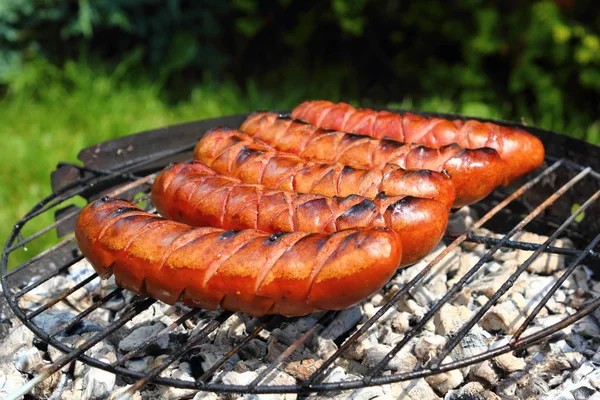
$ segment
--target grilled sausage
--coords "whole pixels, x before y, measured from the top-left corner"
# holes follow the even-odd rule
[[[322,129],[273,113],[262,112],[251,114],[241,126],[241,130],[253,137],[260,140],[281,151],[288,152],[309,160],[330,163],[342,163],[366,169],[382,168],[387,164],[396,164],[402,168],[411,170],[426,169],[437,171],[447,171],[452,178],[456,193],[453,207],[460,207],[477,202],[489,194],[494,188],[503,183],[506,165],[496,151],[490,148],[470,149],[462,149],[456,143],[436,149],[416,144],[409,144],[387,139],[376,139],[366,136]]]
[[[270,233],[299,231],[322,233],[328,233],[351,228],[388,227],[397,233],[403,249],[401,266],[413,264],[431,252],[442,238],[447,225],[448,211],[445,206],[436,200],[401,196],[389,197],[381,193],[372,201],[361,196],[333,197],[315,194],[299,194],[278,190],[270,190],[259,184],[245,184],[234,178],[217,174],[201,162],[190,164],[175,164],[168,167],[157,176],[152,187],[152,200],[156,208],[163,217],[194,226],[212,226],[224,229],[255,229]]]
[[[307,101],[296,107],[292,112],[292,116],[319,127],[366,135],[377,138],[388,137],[401,142],[417,143],[432,147],[439,147],[456,142],[460,147],[473,149],[487,147],[495,149],[507,165],[507,179],[511,180],[540,166],[544,158],[544,148],[542,142],[536,137],[522,130],[471,120],[466,121],[456,120],[452,121],[433,117],[427,118],[408,113],[401,115],[385,111],[378,111],[367,109],[357,109],[348,104],[342,103],[337,104],[327,101]]]
[[[441,202],[449,209],[454,202],[455,192],[451,180],[447,175],[429,170],[420,170],[410,171],[402,169],[396,165],[390,164],[381,169],[368,170],[355,168],[344,164],[325,164],[306,161],[294,155],[279,152],[267,145],[239,131],[226,128],[216,128],[206,133],[196,146],[193,159],[203,162],[218,173],[235,177],[247,183],[260,183],[270,188],[302,193],[310,193],[344,197],[355,193],[373,199],[381,191],[390,196],[409,196],[431,198]]]
[[[187,225],[163,219],[141,210],[129,202],[105,197],[90,204],[83,209],[76,223],[75,236],[82,252],[89,260],[101,277],[106,278],[113,273],[118,286],[158,299],[171,305],[180,299],[185,304],[214,310],[220,305],[223,310],[240,311],[250,315],[279,314],[289,316],[305,315],[316,310],[342,309],[351,306],[377,291],[391,278],[398,266],[401,256],[401,246],[394,232],[385,228],[351,229],[329,234],[320,234],[300,232],[270,234],[254,230],[228,231],[214,227],[192,228]]]

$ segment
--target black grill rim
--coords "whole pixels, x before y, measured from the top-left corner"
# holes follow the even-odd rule
[[[254,385],[249,392],[248,386],[234,386],[219,384],[208,384],[201,382],[188,382],[169,378],[155,377],[151,382],[176,387],[207,391],[241,393],[259,393],[316,392],[351,389],[413,379],[470,365],[498,355],[534,344],[590,313],[600,305],[600,297],[589,302],[576,313],[561,322],[511,344],[483,353],[484,357],[476,356],[469,359],[467,363],[462,360],[440,365],[435,369],[430,368],[406,373],[387,376],[369,377],[369,379],[331,383],[304,384],[284,386],[266,386]],[[117,178],[132,180],[140,177],[130,172],[139,168],[141,164],[135,160],[114,171],[80,166],[76,167],[97,174],[91,178],[78,180],[43,199],[17,223],[9,236],[3,251],[0,268],[3,289],[8,302],[15,315],[42,340],[66,353],[70,353],[73,349],[45,333],[29,320],[34,316],[25,314],[18,306],[15,293],[12,294],[7,282],[9,277],[30,265],[33,258],[12,271],[8,271],[8,256],[11,251],[23,244],[13,245],[27,221],[70,198],[80,194],[91,186]],[[526,130],[542,138],[548,150],[547,142],[553,147],[559,146],[566,155],[578,160],[582,159],[596,171],[600,162],[600,147],[589,144],[548,131],[509,122],[475,118],[458,115],[409,111],[424,116],[435,116],[452,119],[473,119]],[[174,131],[183,128],[192,129],[199,124],[223,125],[230,121],[242,121],[248,114],[231,116],[189,123],[140,133],[132,136],[142,135],[167,129]],[[77,359],[95,367],[137,379],[143,379],[149,375],[113,366],[81,354]],[[573,262],[573,269],[587,257],[599,257],[594,248],[600,240],[600,233],[584,250],[571,252],[578,253],[578,262]],[[149,163],[170,154],[183,153],[192,150],[193,144],[162,154],[153,154],[147,157],[144,162]],[[584,167],[573,161],[550,155],[546,161],[554,161],[580,171],[585,171]],[[148,307],[155,301],[141,299],[133,303],[133,308]],[[467,240],[486,242],[486,238],[477,237],[471,233]],[[600,174],[588,167],[587,172],[596,179],[600,179]],[[507,241],[516,248],[529,245]],[[64,246],[72,244],[73,240],[65,242]],[[211,327],[209,323],[200,333]],[[46,257],[44,252],[39,254],[40,258]],[[535,250],[543,249],[538,246]]]

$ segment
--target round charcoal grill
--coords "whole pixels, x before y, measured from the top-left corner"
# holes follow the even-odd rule
[[[386,301],[378,311],[359,328],[352,328],[337,350],[310,374],[304,382],[294,385],[272,385],[266,378],[306,341],[334,321],[339,312],[321,312],[316,323],[303,332],[248,385],[228,385],[211,381],[220,368],[254,338],[267,334],[287,321],[285,317],[271,316],[251,319],[245,336],[211,367],[194,381],[162,377],[161,373],[171,364],[198,351],[197,346],[210,340],[209,335],[232,316],[231,312],[209,312],[197,309],[184,310],[176,321],[159,333],[152,335],[141,345],[111,364],[83,354],[99,342],[107,340],[133,318],[157,301],[135,295],[117,318],[91,337],[74,345],[64,340],[66,334],[84,323],[93,312],[124,292],[118,288],[103,296],[98,296],[94,303],[57,331],[47,333],[33,319],[68,298],[77,290],[100,278],[92,274],[37,309],[24,309],[19,304],[19,299],[31,290],[59,276],[83,259],[71,232],[80,209],[71,202],[78,197],[91,201],[104,195],[119,196],[144,205],[147,210],[154,211],[149,194],[154,174],[169,163],[190,160],[193,148],[202,133],[215,126],[238,127],[247,115],[238,115],[178,125],[132,135],[84,149],[78,156],[84,165],[61,163],[52,174],[53,193],[38,203],[24,218],[17,222],[3,250],[1,269],[3,290],[8,303],[18,318],[44,342],[66,353],[22,388],[23,393],[66,365],[77,360],[119,375],[132,384],[125,397],[149,383],[206,391],[242,393],[308,393],[352,389],[420,378],[473,364],[547,340],[562,329],[594,311],[600,304],[600,297],[587,300],[575,313],[553,325],[528,335],[522,334],[552,295],[583,261],[594,267],[600,264],[600,210],[597,200],[600,195],[600,148],[546,131],[514,124],[492,121],[499,124],[524,129],[540,137],[546,146],[547,156],[542,167],[506,188],[499,188],[485,200],[473,206],[481,217],[467,232],[448,232],[445,239],[448,246],[420,272]],[[418,321],[377,365],[367,370],[364,378],[332,383],[324,381],[339,356],[380,320],[385,313],[424,281],[435,266],[451,251],[464,242],[482,243],[489,249],[456,284]],[[381,374],[385,367],[434,316],[443,305],[449,302],[495,253],[507,249],[529,250],[534,252],[483,306],[455,334],[451,335],[437,358],[408,372]],[[566,267],[547,294],[540,300],[507,344],[470,357],[444,362],[446,357],[537,257],[544,253],[562,254],[567,257]],[[201,314],[202,322],[177,349],[148,371],[138,372],[125,368],[125,363],[156,341],[160,335],[168,334]],[[54,229],[62,239],[55,245],[8,271],[10,254]],[[56,222],[24,238],[21,233],[30,221],[50,212],[55,212]],[[540,244],[511,240],[513,236],[525,228],[550,237],[545,243]],[[567,236],[576,244],[574,249],[554,247],[550,244],[559,237]],[[473,233],[485,224],[486,228],[503,235],[483,236]],[[464,116],[415,112],[420,115],[459,119]]]

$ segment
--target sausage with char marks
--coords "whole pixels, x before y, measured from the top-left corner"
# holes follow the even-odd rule
[[[401,142],[422,144],[431,147],[440,147],[456,142],[460,147],[474,149],[488,147],[496,150],[507,165],[507,173],[506,178],[510,181],[537,168],[543,162],[545,153],[542,142],[535,136],[523,130],[506,127],[491,123],[472,120],[449,120],[432,117],[423,117],[409,113],[401,115],[387,111],[377,111],[369,109],[357,109],[346,103],[335,103],[328,101],[307,101],[296,107],[292,112],[293,117],[319,127],[366,135],[377,138],[388,137]]]
[[[239,311],[255,316],[274,314],[293,316],[305,315],[317,310],[334,310],[347,308],[379,290],[394,275],[401,258],[401,245],[394,232],[386,228],[350,229],[328,234],[297,232],[270,234],[251,229],[236,231],[209,227],[195,228],[145,212],[129,202],[105,197],[86,206],[79,215],[75,229],[75,236],[81,250],[102,278],[106,278],[112,274],[120,287],[172,304],[179,300],[187,305],[216,310],[219,305],[223,310]]]
[[[300,194],[279,190],[270,190],[259,184],[246,184],[230,176],[219,175],[202,163],[197,162],[192,164],[175,164],[168,167],[157,176],[152,187],[152,201],[159,213],[166,218],[194,226],[212,226],[224,229],[256,229],[270,233],[298,231],[328,233],[351,228],[388,227],[397,233],[403,249],[401,266],[412,264],[431,252],[442,238],[447,224],[448,212],[445,206],[436,200],[406,196],[388,196],[381,194],[370,200],[358,195],[343,197],[332,197],[316,194]]]

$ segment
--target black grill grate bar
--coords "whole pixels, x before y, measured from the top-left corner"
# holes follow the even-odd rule
[[[259,325],[255,327],[253,331],[249,334],[239,343],[235,346],[226,354],[201,375],[198,379],[199,382],[206,383],[214,374],[217,370],[236,354],[247,344],[259,334],[263,330],[271,323],[277,321],[278,326],[282,318],[279,316],[271,316],[266,318],[261,319]]]
[[[560,277],[547,292],[529,315],[513,335],[510,343],[513,345],[517,343],[520,337],[528,326],[538,314],[542,308],[549,300],[552,296],[564,282],[573,272],[578,265],[587,257],[591,254],[592,249],[600,242],[600,233],[592,240],[584,250],[580,253],[576,259],[572,261]]]
[[[89,276],[69,289],[63,292],[57,296],[52,300],[42,306],[28,314],[25,319],[30,320],[53,306],[59,302],[65,299],[73,293],[86,285],[99,276],[95,272]]]
[[[82,260],[84,256],[77,256],[72,260],[61,266],[50,273],[46,274],[36,281],[26,286],[19,291],[13,294],[13,298],[17,299],[46,282],[52,278],[65,271],[76,263]]]
[[[472,227],[451,243],[426,266],[410,281],[405,285],[384,304],[375,315],[368,320],[349,338],[340,346],[336,352],[325,361],[304,383],[303,387],[315,390],[313,386],[323,378],[325,372],[333,363],[349,346],[355,342],[380,318],[393,306],[433,268],[438,263],[463,242],[467,239],[467,234],[482,226],[511,202],[530,189],[561,166],[564,160],[560,159],[547,168],[538,175],[520,187],[513,193],[493,208],[479,220],[474,223]],[[421,320],[407,334],[421,325],[421,327],[426,323]]]
[[[541,244],[517,241],[507,240],[503,247],[514,249],[517,249],[529,251],[534,251],[541,247]],[[500,242],[501,239],[477,235],[470,232],[467,235],[467,241],[471,242],[484,244],[488,246],[493,246]],[[560,247],[548,246],[545,250],[546,253],[571,256],[576,256],[580,254],[580,250]],[[459,237],[463,233],[451,232],[445,234],[443,238],[453,240]],[[589,253],[589,255],[595,258],[600,258],[600,252],[595,251],[592,249]]]
[[[14,274],[45,257],[55,251],[74,241],[74,235],[69,235],[65,239],[53,246],[45,250],[36,256],[35,256],[26,262],[7,272],[6,277],[8,277]],[[107,195],[115,197],[124,192],[145,184],[156,176],[156,174],[151,174],[147,176],[119,187]],[[23,226],[24,223],[22,219],[17,225]],[[6,251],[3,254],[3,259],[8,255]]]
[[[20,388],[9,395],[8,399],[17,399],[30,391],[34,387],[72,361],[82,356],[85,352],[123,326],[127,322],[142,311],[152,305],[156,300],[148,298],[134,302],[121,316],[91,338],[85,341],[68,353],[62,356],[55,362],[47,367],[44,367],[41,373],[37,375]]]
[[[115,171],[108,169],[102,169],[90,167],[85,165],[77,164],[66,162],[60,162],[57,164],[57,168],[64,167],[62,166],[67,166],[75,168],[81,171],[94,173],[94,174],[99,176],[102,175],[111,175],[116,177],[120,177],[124,179],[131,180],[137,180],[141,178],[141,176],[130,173],[119,173],[119,171]]]
[[[440,354],[437,360],[432,363],[432,368],[439,366],[443,360],[462,340],[466,334],[483,316],[497,301],[498,299],[512,287],[518,278],[544,250],[543,246],[537,250],[521,265],[517,269],[510,277],[494,294],[457,333],[445,347]],[[591,197],[556,230],[543,244],[548,245],[554,241],[575,219],[577,216],[595,202],[600,195],[600,191],[598,191]],[[533,213],[540,212],[563,194],[586,174],[584,170],[556,192],[537,208]],[[519,225],[521,230],[533,217],[529,218],[531,214],[530,213]]]
[[[579,174],[564,185],[553,195],[547,199],[522,220],[503,237],[501,241],[492,248],[486,252],[470,270],[464,275],[458,281],[425,315],[411,330],[407,332],[401,341],[387,354],[383,358],[377,365],[367,372],[366,377],[367,380],[371,379],[381,371],[392,359],[418,332],[441,308],[445,304],[451,299],[482,266],[492,258],[493,254],[503,246],[504,242],[518,232],[522,230],[525,226],[571,187],[586,175],[585,171]],[[470,329],[470,327],[466,331],[462,329],[457,332],[453,340],[458,344]],[[482,313],[477,319],[473,318],[468,322],[473,322],[473,326],[481,317]],[[539,253],[534,253],[533,261],[542,251],[538,249]],[[432,362],[432,369],[439,367],[439,363],[435,366]]]
[[[49,338],[54,338],[59,334],[72,328],[88,315],[95,310],[109,301],[114,297],[122,292],[124,290],[121,288],[117,288],[112,291],[99,300],[95,302],[89,307],[85,310],[81,312],[66,325],[50,335],[49,334]]]
[[[315,332],[318,327],[324,326],[333,320],[334,318],[340,312],[330,312],[325,313],[320,319],[297,339],[289,346],[264,370],[248,385],[250,390],[254,390],[262,380],[266,378],[278,365],[290,356]]]
[[[74,235],[70,235],[58,243],[47,249],[41,252],[27,261],[4,274],[2,279],[5,279],[21,271],[36,262],[48,256],[54,252],[61,249],[66,246],[73,243],[75,238]],[[7,256],[8,258],[8,253],[4,253],[3,258],[5,261]]]
[[[24,246],[28,243],[55,228],[61,225],[69,219],[75,216],[79,213],[79,210],[75,210],[65,215],[60,219],[33,234],[9,247],[6,251],[9,253],[19,248]]]
[[[125,400],[130,398],[136,391],[140,389],[166,369],[170,365],[184,355],[205,338],[235,313],[228,311],[224,311],[214,319],[208,322],[203,328],[194,335],[189,337],[186,343],[178,350],[164,359],[161,364],[154,368],[142,378],[138,380],[135,384],[129,387],[117,400]]]
[[[24,223],[37,216],[55,207],[68,199],[76,196],[84,192],[92,187],[101,183],[106,182],[119,177],[131,170],[179,153],[190,150],[194,147],[188,144],[182,152],[181,148],[166,152],[156,153],[155,155],[133,162],[125,162],[118,170],[113,172],[108,175],[99,176],[95,175],[88,178],[79,179],[64,187],[48,196],[41,201],[14,226],[20,230]],[[150,174],[133,182],[141,182],[151,180],[156,174]],[[128,186],[127,184],[116,189],[119,193],[130,189],[121,190]],[[80,169],[85,167],[74,165]],[[71,191],[73,189],[79,187],[79,189]]]
[[[153,334],[149,337],[142,343],[136,348],[132,350],[112,364],[110,365],[113,367],[119,366],[123,364],[127,361],[134,357],[154,342],[159,338],[173,331],[180,325],[189,319],[200,313],[201,309],[195,308],[190,310],[181,316],[175,321],[160,331]]]
[[[39,202],[20,220],[15,224],[13,233],[9,238],[7,242],[7,246],[13,242],[26,222],[56,206],[68,199],[82,193],[94,185],[104,182],[119,176],[128,171],[144,165],[146,165],[164,158],[172,156],[192,150],[196,144],[190,144],[185,146],[164,152],[159,152],[149,157],[136,161],[125,162],[117,171],[103,177],[93,176],[86,178],[81,178],[74,181],[45,197]],[[7,256],[6,249],[3,253],[3,259]],[[80,186],[79,190],[70,192],[71,190]]]

